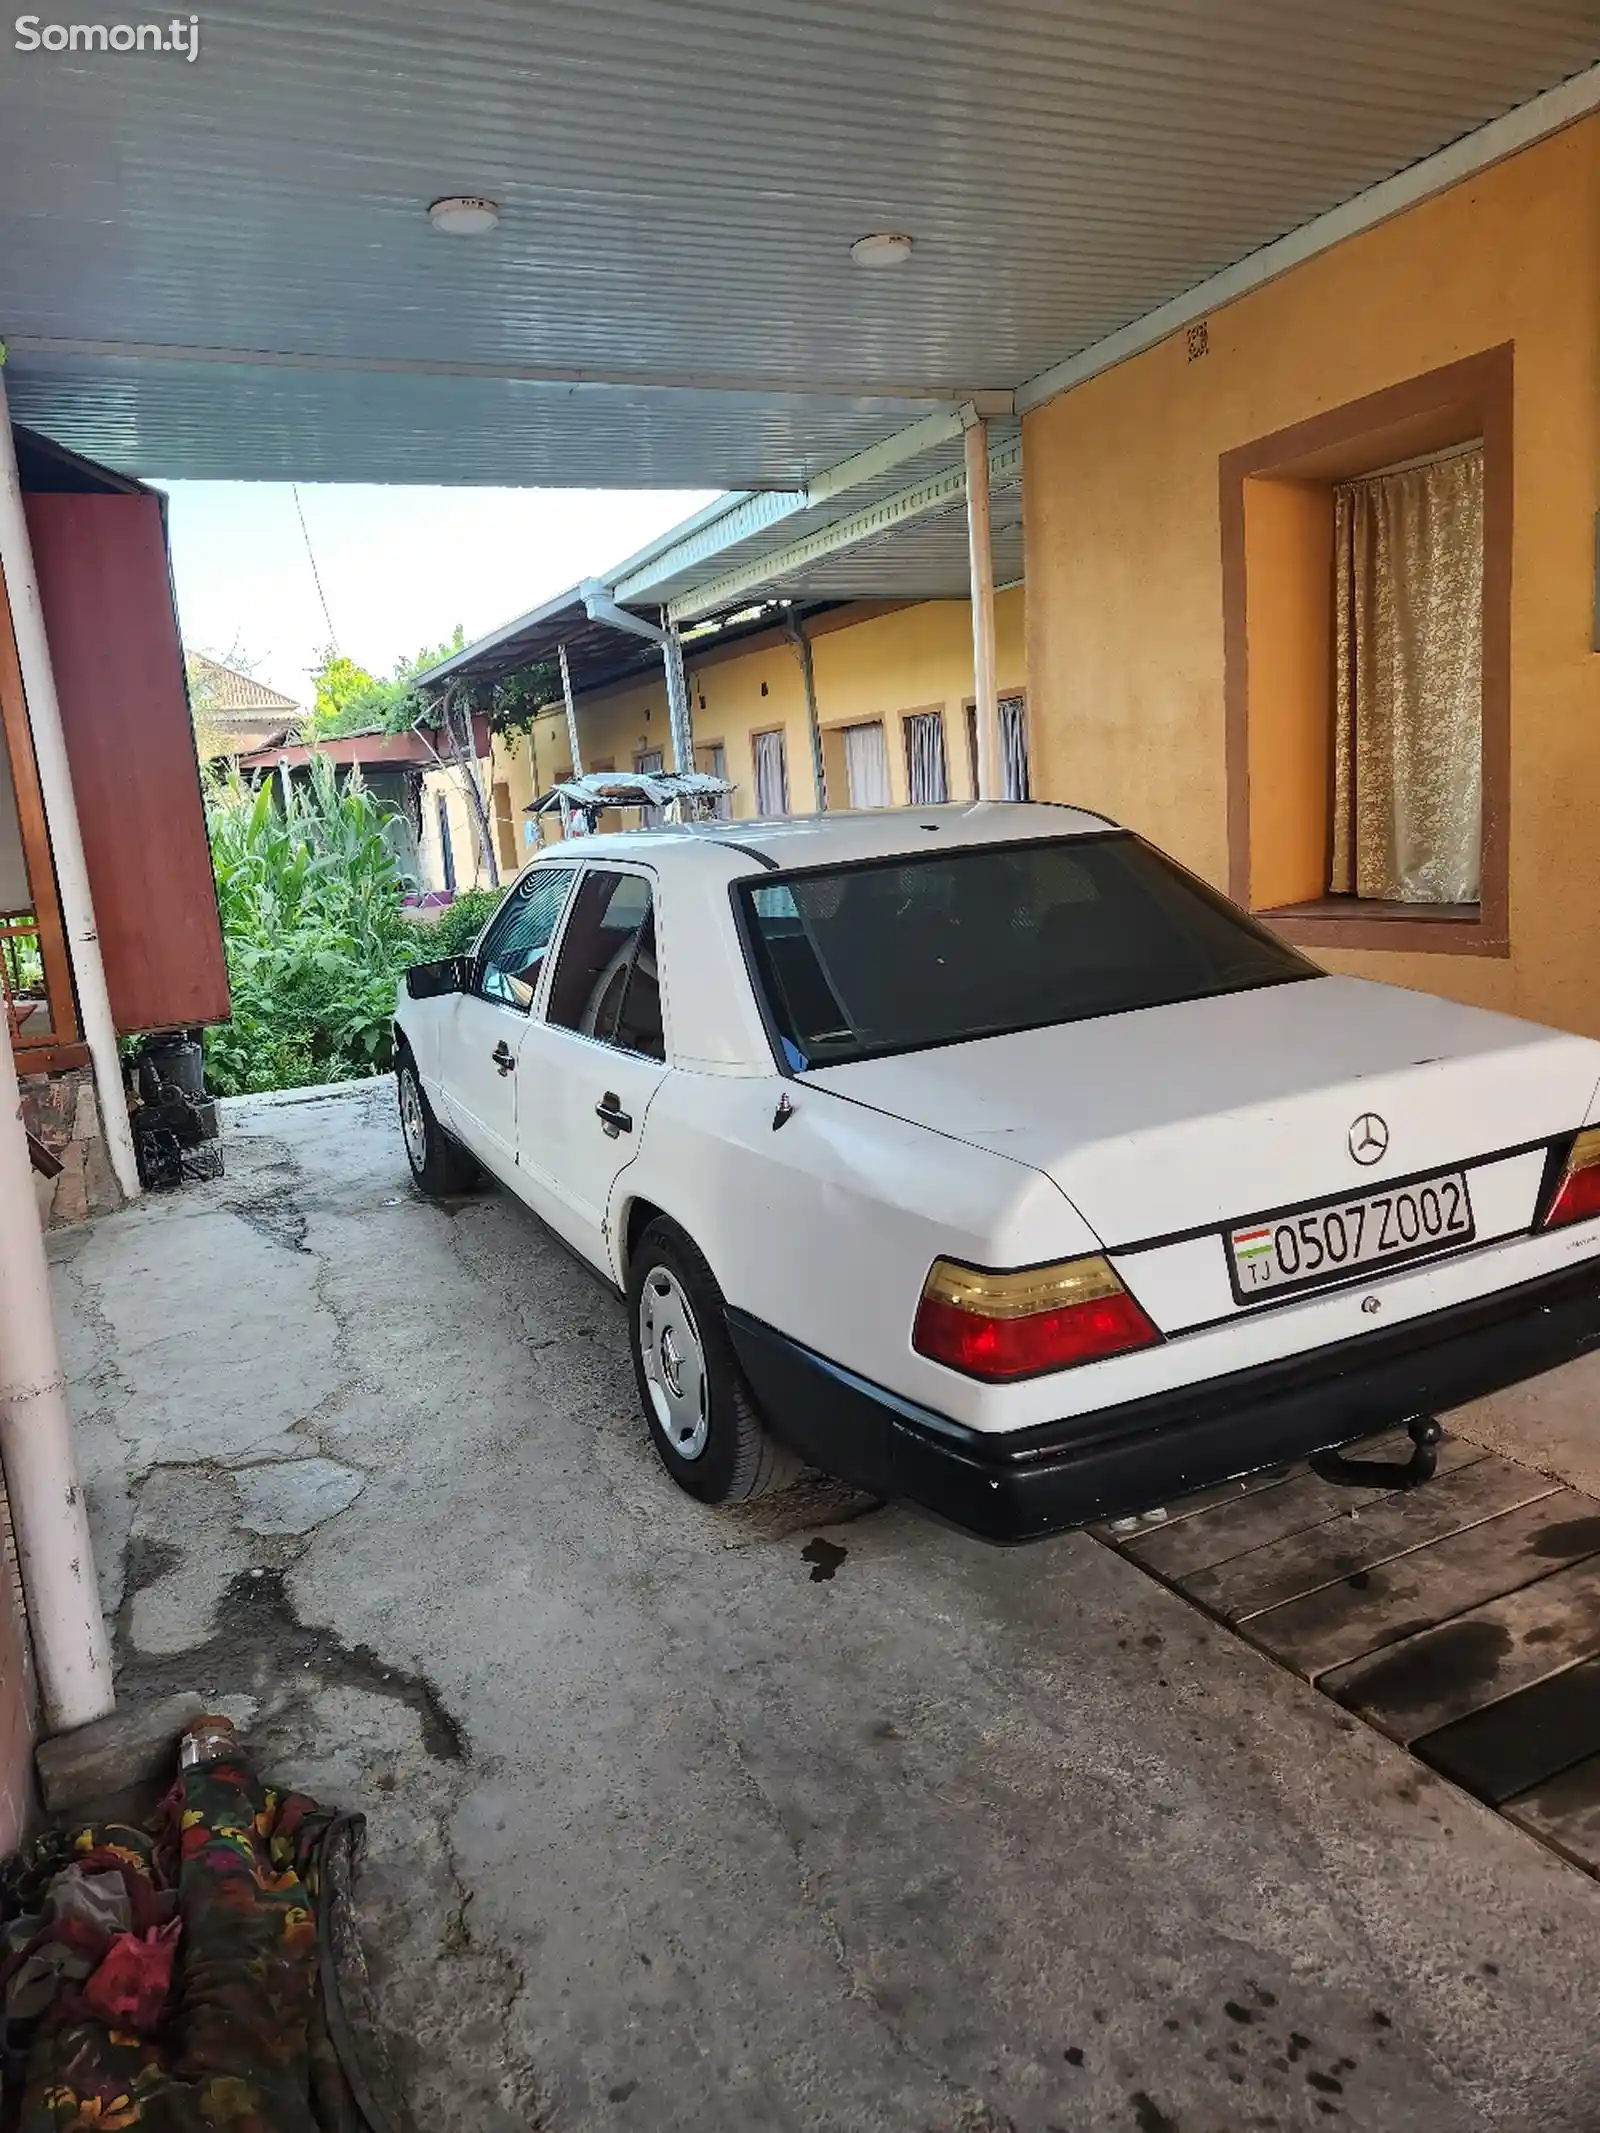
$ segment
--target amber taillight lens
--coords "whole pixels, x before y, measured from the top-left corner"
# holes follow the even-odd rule
[[[1063,1369],[1157,1342],[1160,1334],[1103,1256],[1095,1255],[1018,1271],[987,1271],[940,1259],[931,1268],[916,1314],[912,1345],[918,1352],[976,1378],[997,1381],[1019,1379]]]
[[[1600,1127],[1590,1127],[1577,1135],[1545,1222],[1545,1228],[1558,1226],[1600,1215]]]

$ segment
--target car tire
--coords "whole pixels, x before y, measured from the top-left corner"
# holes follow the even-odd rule
[[[419,1190],[429,1197],[450,1197],[472,1192],[482,1181],[482,1171],[474,1158],[440,1126],[425,1093],[413,1059],[403,1050],[396,1061],[397,1096],[402,1136],[413,1179]]]
[[[716,1505],[746,1502],[782,1489],[802,1471],[801,1462],[769,1435],[731,1343],[721,1291],[701,1252],[681,1229],[662,1217],[648,1225],[631,1255],[627,1293],[630,1340],[640,1403],[661,1462],[680,1487],[703,1502]]]

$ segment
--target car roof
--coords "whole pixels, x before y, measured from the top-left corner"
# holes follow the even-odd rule
[[[725,820],[615,832],[583,838],[576,847],[582,855],[646,860],[656,865],[693,864],[715,852],[746,856],[786,870],[963,847],[1102,833],[1119,825],[1087,809],[1045,802],[958,802],[932,806],[875,809],[769,819]],[[546,853],[573,856],[567,843]],[[940,836],[937,848],[931,845],[931,833]]]

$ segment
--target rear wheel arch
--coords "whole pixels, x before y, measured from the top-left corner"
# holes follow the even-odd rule
[[[625,1284],[639,1242],[648,1226],[656,1220],[673,1220],[661,1207],[641,1196],[636,1196],[627,1202],[622,1229],[623,1255],[622,1277]]]

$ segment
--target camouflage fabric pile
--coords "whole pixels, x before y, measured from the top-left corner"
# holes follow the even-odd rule
[[[360,1844],[360,1818],[333,1815],[303,1795],[276,1793],[234,1756],[183,1774],[148,1830],[116,1824],[46,1835],[0,1870],[0,1997],[5,2009],[4,2123],[25,2133],[203,2133],[409,2133],[366,2005],[365,1972],[348,1905]]]

